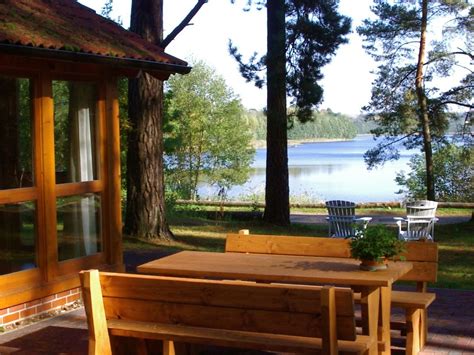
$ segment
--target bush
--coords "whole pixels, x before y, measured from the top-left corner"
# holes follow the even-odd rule
[[[458,146],[452,143],[448,143],[436,149],[433,155],[433,164],[435,183],[435,195],[437,201],[468,202],[474,200],[474,177],[474,148],[471,146]],[[409,165],[412,171],[406,175],[403,171],[397,174],[396,181],[398,185],[404,187],[397,193],[405,195],[407,199],[422,199],[426,197],[426,167],[423,155],[416,155],[411,158]]]

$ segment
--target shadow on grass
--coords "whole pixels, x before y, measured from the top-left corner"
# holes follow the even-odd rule
[[[223,252],[225,244],[225,239],[221,238],[207,237],[199,236],[199,237],[184,235],[175,235],[175,242],[184,244],[183,249],[191,250],[208,251],[212,251]]]
[[[469,249],[460,247],[461,248],[454,248],[450,249],[442,248],[439,255],[438,274],[438,282],[432,286],[447,288],[454,288],[474,290],[474,249],[472,245]]]
[[[441,225],[439,224],[435,225],[435,241],[448,245],[466,245],[474,246],[474,222],[472,221],[462,223]]]

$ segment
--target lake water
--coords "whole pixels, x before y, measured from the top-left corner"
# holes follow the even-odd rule
[[[400,160],[386,163],[384,166],[368,171],[363,158],[364,153],[376,144],[371,135],[361,135],[350,141],[308,143],[288,148],[290,195],[301,201],[314,202],[336,199],[350,200],[356,202],[373,202],[398,201],[403,198],[395,193],[400,188],[394,181],[397,172],[402,170],[409,172],[407,164],[413,152],[402,149]],[[250,178],[244,185],[234,187],[227,193],[230,199],[239,200],[242,196],[257,195],[264,196],[265,186],[265,169],[266,149],[257,149]],[[201,184],[198,192],[201,198],[216,197],[216,189],[205,184]]]

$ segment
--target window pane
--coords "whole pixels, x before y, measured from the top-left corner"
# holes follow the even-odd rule
[[[6,204],[0,205],[0,275],[8,274],[14,272],[34,268],[36,267],[35,232],[35,203],[31,202],[24,202],[26,203]]]
[[[71,196],[57,199],[57,219],[58,249],[59,261],[71,259],[96,254],[102,250],[101,241],[101,221],[100,212],[101,200],[99,195],[95,194],[85,194],[81,195]]]
[[[32,186],[33,175],[32,166],[32,147],[31,138],[32,128],[31,109],[30,86],[30,80],[0,76],[0,185],[0,189],[8,189]]]
[[[79,182],[97,180],[97,160],[96,137],[97,126],[96,109],[98,98],[96,85],[92,83],[57,81],[53,81],[54,116],[55,122],[55,150],[56,172],[56,183],[62,183]]]

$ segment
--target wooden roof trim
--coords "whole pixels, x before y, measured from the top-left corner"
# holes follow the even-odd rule
[[[0,52],[7,54],[28,56],[53,60],[59,60],[107,65],[116,69],[136,69],[146,71],[152,74],[159,73],[155,76],[164,77],[164,73],[172,74],[174,73],[185,74],[190,72],[191,68],[190,66],[129,58],[121,58],[108,56],[104,56],[90,53],[66,51],[68,50],[49,49],[29,46],[16,45],[0,43]]]

